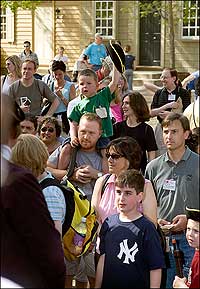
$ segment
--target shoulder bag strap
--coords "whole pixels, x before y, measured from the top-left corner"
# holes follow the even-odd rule
[[[2,88],[4,84],[7,77],[7,75],[4,75],[2,82]]]
[[[193,119],[195,127],[197,128],[197,124],[195,118],[195,102],[194,100],[193,107]]]
[[[107,174],[104,179],[103,182],[103,183],[101,191],[101,199],[103,195],[106,187],[107,186],[107,182],[111,175],[112,174]]]

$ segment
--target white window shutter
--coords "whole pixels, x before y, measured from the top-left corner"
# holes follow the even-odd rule
[[[14,42],[14,13],[9,9],[11,8],[6,8],[6,38],[7,42]]]

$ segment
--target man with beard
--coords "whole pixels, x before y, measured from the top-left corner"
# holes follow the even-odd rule
[[[103,167],[103,159],[101,155],[96,148],[97,141],[100,137],[102,132],[101,125],[101,120],[96,114],[92,113],[86,113],[81,117],[78,128],[78,138],[80,145],[76,155],[75,166],[73,174],[69,179],[73,185],[77,185],[86,194],[88,199],[91,200],[92,195],[94,186],[96,179],[102,175],[107,172]],[[70,261],[66,260],[67,264],[67,276],[68,284],[66,284],[67,288],[71,288],[71,282],[74,275],[76,275],[76,282],[78,281],[82,289],[85,284],[85,276],[81,273],[84,273],[88,277],[90,284],[90,288],[94,288],[95,275],[94,256],[93,252],[87,252],[80,258],[78,258],[74,261]],[[58,148],[50,157],[47,164],[48,168],[56,178],[61,179],[67,174],[67,169],[69,165],[72,151],[72,147],[70,143],[68,143],[60,149],[60,152]],[[77,277],[77,272],[80,272],[79,277]],[[83,270],[83,265],[85,269]]]

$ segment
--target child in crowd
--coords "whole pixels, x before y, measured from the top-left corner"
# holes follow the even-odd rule
[[[133,72],[136,68],[135,61],[135,56],[134,56],[130,54],[131,48],[131,46],[130,45],[126,45],[124,48],[125,56],[125,77],[127,78],[128,84],[128,88],[129,90],[133,90],[133,85],[132,87],[133,79]]]
[[[132,169],[123,172],[116,178],[115,199],[115,204],[119,211],[119,214],[112,215],[105,220],[100,231],[100,257],[97,268],[95,288],[160,288],[161,278],[161,269],[165,267],[165,263],[158,234],[154,225],[137,210],[138,203],[142,202],[143,196],[143,192],[145,180],[141,173],[136,170]]]
[[[112,123],[110,118],[109,109],[111,101],[115,98],[114,92],[117,86],[119,80],[120,74],[117,70],[113,64],[112,80],[109,85],[102,90],[97,93],[98,87],[98,82],[96,73],[90,69],[86,69],[80,72],[79,79],[78,78],[79,84],[79,89],[81,94],[85,96],[85,98],[81,100],[79,104],[75,106],[69,116],[70,124],[70,130],[71,142],[72,146],[78,145],[77,130],[78,125],[80,118],[84,113],[88,112],[92,112],[97,114],[102,120],[102,128],[103,130],[101,140],[98,144],[98,148],[105,148],[109,141],[109,137],[113,135]]]
[[[188,281],[185,277],[183,278],[177,277],[176,275],[173,284],[173,288],[200,288],[200,273],[199,258],[199,230],[200,214],[200,210],[188,208],[186,206],[186,210],[187,220],[188,218],[186,236],[188,242],[191,247],[195,248],[195,253],[192,261],[190,270],[188,278]]]

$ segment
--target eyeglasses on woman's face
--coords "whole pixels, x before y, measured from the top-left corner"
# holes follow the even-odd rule
[[[50,127],[49,128],[45,127],[42,127],[41,130],[41,132],[47,132],[47,131],[51,133],[55,132],[54,131],[54,128]]]
[[[118,154],[113,154],[107,153],[105,154],[107,159],[112,158],[114,160],[119,160],[117,159],[121,158],[125,156]]]

